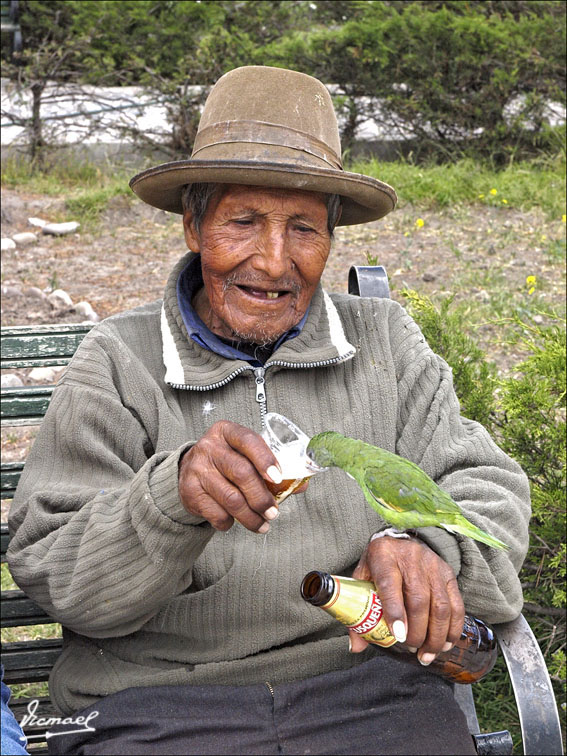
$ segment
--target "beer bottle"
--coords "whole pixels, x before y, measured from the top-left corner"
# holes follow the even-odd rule
[[[416,654],[409,651],[406,645],[396,641],[382,615],[382,605],[372,582],[311,570],[304,578],[301,585],[301,594],[304,600],[313,605],[320,607],[343,624],[352,629],[368,642],[397,652],[400,659],[421,666]],[[460,640],[448,651],[439,653],[430,665],[422,668],[439,675],[452,682],[465,684],[479,681],[492,670],[497,656],[497,643],[492,629],[479,619],[466,615]]]

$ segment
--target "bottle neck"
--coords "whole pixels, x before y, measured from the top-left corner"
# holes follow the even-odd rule
[[[331,574],[318,571],[310,571],[304,578],[301,585],[301,594],[303,599],[314,606],[323,606],[328,603],[331,599],[335,590],[335,582]]]

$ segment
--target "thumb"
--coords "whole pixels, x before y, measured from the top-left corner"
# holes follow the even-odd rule
[[[359,653],[365,650],[369,644],[365,639],[355,632],[349,628],[350,651],[353,653]]]

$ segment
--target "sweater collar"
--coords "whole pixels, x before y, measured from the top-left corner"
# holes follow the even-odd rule
[[[174,387],[203,390],[220,386],[245,370],[253,370],[252,366],[244,360],[225,358],[200,346],[189,337],[177,300],[177,283],[180,273],[195,256],[191,251],[182,257],[174,267],[167,281],[161,315],[163,358],[166,370],[165,382]],[[300,334],[295,338],[281,344],[266,362],[265,369],[273,365],[285,367],[315,367],[338,363],[352,358],[357,350],[347,341],[339,315],[329,296],[319,285],[311,301],[308,316]]]

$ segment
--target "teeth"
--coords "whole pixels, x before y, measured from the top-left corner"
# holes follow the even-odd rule
[[[278,298],[279,294],[279,292],[275,291],[267,291],[266,294],[267,298],[273,299]]]

